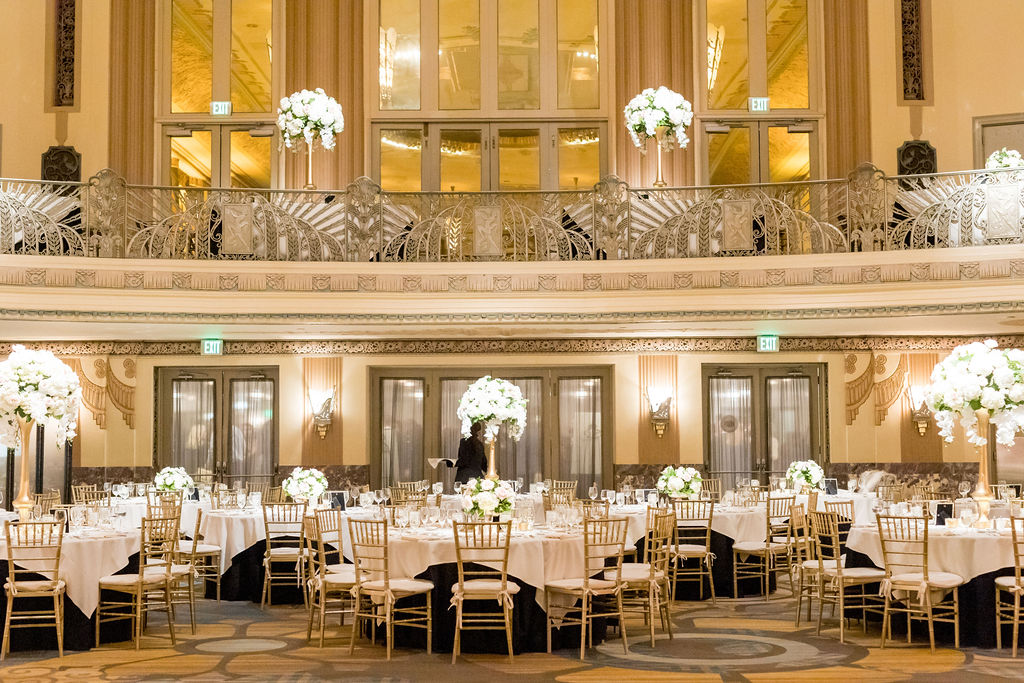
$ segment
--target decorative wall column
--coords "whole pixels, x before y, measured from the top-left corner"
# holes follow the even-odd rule
[[[285,80],[282,97],[301,89],[322,88],[342,105],[345,119],[345,131],[338,136],[335,150],[328,152],[319,152],[314,155],[314,179],[319,188],[341,189],[357,177],[369,174],[364,162],[364,143],[367,123],[363,114],[363,44],[363,3],[359,0],[340,0],[329,2],[318,0],[289,0],[286,5]],[[285,185],[290,188],[301,188],[305,182],[305,153],[286,153]]]
[[[827,156],[826,170],[828,178],[844,178],[861,163],[871,161],[870,96],[868,74],[869,54],[867,22],[867,0],[826,1],[823,6],[825,86],[825,108],[827,115],[825,130]]]
[[[615,3],[615,70],[612,108],[615,114],[609,125],[616,127],[616,148],[611,152],[614,156],[612,171],[631,186],[650,187],[656,172],[656,158],[652,142],[646,155],[642,156],[626,132],[622,110],[631,98],[645,88],[663,85],[677,91],[692,102],[697,97],[691,61],[694,31],[691,0],[620,0]],[[685,151],[676,149],[664,156],[664,173],[669,186],[692,185],[695,181],[695,167],[692,141]]]

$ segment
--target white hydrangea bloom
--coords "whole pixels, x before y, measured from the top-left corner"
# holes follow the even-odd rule
[[[681,95],[663,86],[656,89],[646,89],[631,99],[624,109],[625,125],[636,147],[644,149],[647,139],[655,136],[657,127],[666,126],[664,148],[671,149],[674,145],[684,149],[690,141],[685,132],[692,122],[693,112],[691,104]]]
[[[524,398],[518,386],[506,380],[485,376],[480,378],[470,386],[461,398],[456,416],[461,420],[463,437],[470,437],[472,425],[477,422],[484,422],[484,439],[489,441],[495,438],[501,425],[506,425],[512,438],[517,441],[521,438],[526,426],[528,400]]]
[[[0,446],[13,448],[18,446],[18,418],[28,419],[55,431],[57,445],[62,446],[65,442],[74,438],[81,399],[81,389],[78,377],[70,367],[55,357],[51,352],[42,350],[28,350],[23,346],[14,344],[11,355],[0,364]]]
[[[294,148],[301,140],[309,147],[313,146],[318,136],[323,148],[329,150],[334,148],[336,141],[336,135],[344,131],[344,118],[342,108],[335,99],[327,95],[321,87],[312,91],[302,90],[282,99],[279,104],[277,124],[281,132],[281,141],[286,148]]]
[[[702,486],[702,478],[699,472],[693,467],[679,467],[667,466],[660,474],[656,486],[659,492],[668,497],[679,497],[695,495],[699,494]]]
[[[494,515],[499,515],[511,511],[515,504],[515,496],[511,483],[506,481],[496,481],[483,478],[479,479],[472,479],[462,486],[462,509],[466,514],[480,517]]]
[[[282,489],[293,499],[301,499],[308,500],[320,498],[325,494],[328,488],[328,483],[324,473],[314,468],[307,468],[295,467],[290,476],[282,482]]]
[[[184,468],[180,467],[165,467],[156,474],[154,478],[154,484],[158,490],[165,491],[180,491],[185,489],[194,487],[194,481]]]
[[[1008,168],[1019,168],[1024,167],[1024,159],[1019,151],[1010,149],[1003,147],[1002,149],[992,152],[987,159],[984,167],[989,170],[994,170]]]
[[[786,479],[792,482],[796,489],[805,485],[816,486],[824,479],[825,475],[823,468],[813,460],[795,461],[787,468]]]

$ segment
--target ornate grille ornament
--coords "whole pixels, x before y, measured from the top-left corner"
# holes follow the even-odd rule
[[[312,192],[221,188],[173,188],[130,185],[109,169],[83,182],[53,183],[77,177],[80,160],[73,148],[53,147],[43,159],[44,181],[0,180],[0,254],[75,255],[118,258],[333,262],[384,262],[554,261],[678,259],[905,250],[1024,243],[1024,173],[1011,169],[921,174],[934,167],[934,149],[924,141],[911,141],[900,148],[900,169],[913,175],[886,176],[873,166],[863,165],[845,179],[756,185],[637,189],[610,175],[589,190],[491,193],[386,193],[370,179],[360,178],[344,189]],[[711,285],[679,273],[678,286],[720,286],[717,272]],[[878,281],[881,271],[869,268],[863,273],[867,281]],[[836,275],[822,269],[814,278],[825,283]],[[723,283],[734,276],[724,271]]]
[[[908,101],[925,101],[924,64],[922,24],[922,0],[901,0],[900,5],[901,27],[902,83],[903,100]]]
[[[76,84],[75,80],[76,40],[76,20],[77,0],[55,0],[54,52],[53,107],[70,107],[75,105]]]
[[[905,141],[897,150],[898,175],[932,174],[937,172],[936,150],[928,141],[922,140]]]

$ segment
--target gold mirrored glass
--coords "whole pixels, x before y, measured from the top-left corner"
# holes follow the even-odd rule
[[[749,53],[748,41],[747,0],[707,0],[707,74],[708,107],[712,109],[746,109],[750,92],[748,67]]]
[[[381,129],[379,137],[381,187],[387,191],[405,191],[416,192],[421,190],[422,134],[420,130],[397,128],[399,129]]]
[[[230,93],[233,112],[272,112],[271,77],[272,49],[272,0],[246,0],[232,3],[231,28]]]
[[[230,131],[230,186],[234,188],[270,188],[271,154],[271,137],[252,137],[248,131]]]
[[[480,13],[479,2],[475,0],[438,0],[438,86],[439,108],[444,110],[480,109]]]
[[[170,174],[169,183],[174,186],[183,187],[211,187],[212,174],[212,134],[209,130],[192,131],[191,137],[170,137]]]
[[[381,0],[378,52],[379,105],[381,110],[416,110],[420,108],[420,0]]]
[[[440,187],[441,191],[466,192],[479,192],[481,188],[482,147],[480,130],[447,129],[440,131]]]
[[[768,130],[768,142],[769,182],[805,181],[810,179],[810,132],[789,132],[785,126],[771,126]]]
[[[598,128],[560,128],[558,132],[558,162],[559,190],[590,190],[600,179],[600,132]]]
[[[537,0],[498,0],[498,53],[497,76],[498,108],[504,110],[531,110],[540,108],[540,95],[539,72],[540,66],[538,5]]]
[[[808,17],[807,0],[766,0],[766,32],[768,93],[772,109],[802,109],[809,107],[808,52]]]
[[[499,162],[499,190],[540,190],[540,138],[538,129],[501,129],[497,135]]]
[[[178,113],[209,112],[212,96],[213,42],[213,0],[171,0],[171,112]]]
[[[750,129],[746,127],[730,128],[728,133],[707,134],[708,145],[709,184],[714,185],[751,183],[750,154]]]
[[[558,109],[597,109],[600,105],[599,94],[598,9],[596,0],[558,0],[557,13],[557,59]]]

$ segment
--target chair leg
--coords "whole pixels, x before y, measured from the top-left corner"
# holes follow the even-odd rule
[[[54,617],[58,649],[58,655],[61,659],[63,656],[63,620],[61,617],[61,607],[62,595],[57,593],[53,594],[54,606]]]
[[[839,625],[840,631],[840,643],[845,645],[845,587],[840,583],[837,588],[838,592]]]
[[[1014,612],[1012,636],[1012,657],[1017,658],[1018,639],[1020,618],[1020,592],[1014,592]]]
[[[929,638],[931,652],[934,654],[935,650],[934,625],[933,616],[933,609],[929,595],[925,597],[927,621],[928,622]]]
[[[265,560],[264,565],[264,577],[261,595],[261,610],[266,606],[269,591],[268,590],[268,585],[270,578],[270,562]]]
[[[353,621],[349,651],[350,656],[354,653],[354,649],[357,636],[358,626],[360,619],[360,615],[361,597],[358,591],[357,591],[354,597]]]
[[[1002,649],[1002,627],[1003,623],[1000,610],[1001,606],[1001,596],[1002,592],[997,585],[995,592],[995,596],[994,600],[995,612],[996,638],[998,651]]]
[[[738,578],[737,574],[738,570],[737,563],[738,565],[738,554],[734,552],[733,555],[733,598],[735,599],[739,598],[738,585]]]
[[[884,605],[882,631],[881,635],[880,648],[884,649],[886,641],[887,634],[890,628],[890,612],[891,596],[887,594],[885,597],[885,601]]]
[[[624,654],[629,655],[624,615],[623,602],[621,592],[621,590],[617,595],[618,625],[621,639],[622,639]]]
[[[551,632],[552,628],[552,618],[550,612],[550,602],[548,592],[545,590],[545,606],[546,636],[547,653],[550,654],[552,651],[552,636]]]
[[[454,665],[460,652],[460,643],[462,620],[463,604],[461,601],[456,603],[456,615],[454,641],[453,646],[451,663]]]
[[[705,566],[706,572],[707,574],[712,601],[713,606],[717,606],[715,585],[713,572],[712,571],[712,566],[709,561]],[[699,579],[703,587],[703,571]]]
[[[509,662],[513,663],[514,659],[513,658],[514,653],[513,649],[512,632],[512,625],[511,621],[512,615],[512,610],[507,604],[504,606],[505,616],[505,626],[507,645],[509,658]]]
[[[804,596],[803,588],[804,578],[802,568],[798,570],[797,579],[797,588],[796,592],[797,602],[796,612],[795,627],[799,628],[801,619]]]
[[[583,595],[581,602],[581,626],[580,649],[580,660],[582,661],[584,658],[586,646],[586,639],[588,627],[588,595]]]
[[[386,657],[389,662],[391,660],[393,625],[393,603],[387,600],[385,608],[386,644]]]
[[[960,649],[960,635],[959,612],[959,587],[955,588],[953,593],[954,599],[954,615],[953,613],[955,648]]]
[[[306,639],[307,645],[311,638],[313,625],[314,613],[314,609],[308,609],[307,612],[308,616],[307,623],[307,634]]]
[[[141,648],[143,605],[143,593],[140,588],[135,595],[135,611],[133,617],[133,631],[135,635],[135,640],[136,650],[140,650]]]
[[[0,646],[0,662],[5,658],[9,648],[9,643],[11,628],[11,623],[13,600],[9,590],[6,591],[7,599],[5,626],[3,636],[2,646]],[[99,626],[99,619],[97,613],[97,647],[99,640],[98,632]]]
[[[320,632],[319,637],[319,647],[323,649],[324,645],[326,622],[326,611],[327,595],[325,590],[321,590],[318,597],[319,601],[319,628]],[[315,606],[311,602],[310,607],[311,611]]]
[[[428,655],[432,654],[432,591],[427,590],[426,595],[427,631],[427,653]]]
[[[191,628],[192,636],[196,634],[195,605],[195,585],[194,581],[189,581],[189,592],[190,614]]]
[[[171,597],[171,588],[169,583],[167,583],[164,590],[168,616],[168,623],[172,647],[176,644],[174,628],[174,616],[173,605]]]

